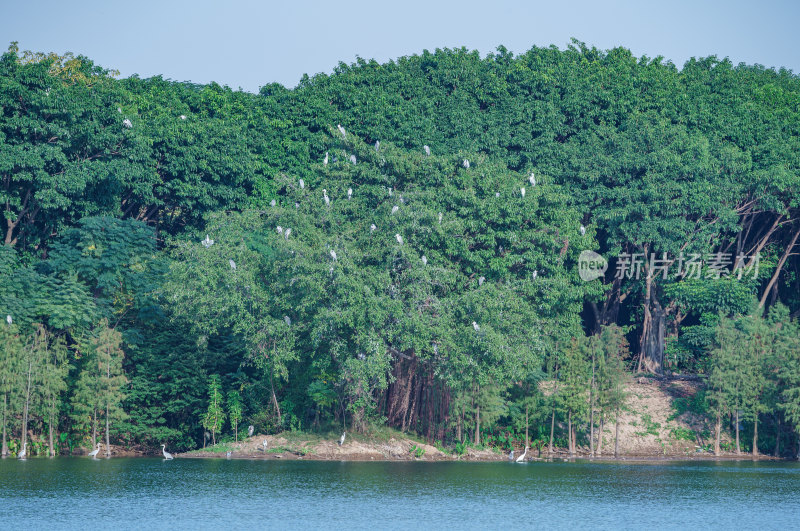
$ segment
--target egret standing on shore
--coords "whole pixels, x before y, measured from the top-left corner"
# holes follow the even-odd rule
[[[338,446],[342,446],[345,440],[346,436],[346,432],[343,432],[338,442]]]
[[[17,458],[20,459],[25,459],[26,455],[26,447],[27,443],[24,443],[22,448],[20,452],[17,454]]]
[[[172,460],[173,458],[172,454],[171,454],[165,450],[165,446],[166,445],[162,444],[162,452],[165,460]]]
[[[249,425],[248,430],[248,437],[252,437],[254,433],[254,427],[253,425]]]

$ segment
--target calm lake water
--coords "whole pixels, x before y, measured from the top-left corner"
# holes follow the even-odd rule
[[[0,460],[0,529],[186,529],[209,528],[264,529],[331,528],[338,529],[435,528],[444,529],[549,528],[722,528],[797,529],[800,524],[800,467],[797,463],[731,462],[591,463],[440,463],[267,461],[130,458],[92,460],[87,458],[36,458],[25,461]]]

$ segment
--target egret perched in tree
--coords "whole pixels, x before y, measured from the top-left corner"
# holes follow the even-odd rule
[[[284,230],[279,224],[276,228],[278,234],[283,235],[284,231]]]
[[[291,326],[291,320],[289,316],[284,316],[284,322],[285,322],[287,326]]]
[[[397,205],[396,205],[392,207],[391,214],[393,215],[399,210],[399,206]]]
[[[398,243],[398,244],[402,245],[403,243],[403,239],[400,234],[396,234],[395,237]]]
[[[276,200],[274,199],[270,201],[270,205],[271,207],[275,207],[276,205]]]
[[[95,459],[100,450],[101,444],[102,443],[98,442],[97,445],[96,449],[89,453],[87,456]]]
[[[235,271],[237,268],[236,264],[235,263],[232,259],[229,259],[229,264],[231,268],[231,269]]]
[[[165,450],[165,446],[166,445],[162,444],[162,453],[163,455],[166,460],[172,460],[173,458],[172,454],[171,454]]]
[[[13,324],[13,320],[11,315],[7,315],[6,320],[6,321],[9,325]]]
[[[342,124],[338,124],[337,127],[339,131],[343,136],[343,138],[346,138],[346,133],[345,129],[340,125]]]
[[[428,260],[427,259],[425,255],[423,255],[421,259],[423,265],[427,265]]]
[[[424,145],[423,148],[427,156],[430,156],[431,152],[431,151],[428,145]]]
[[[464,159],[462,163],[462,165],[465,169],[469,169],[470,165],[470,162],[466,159]]]
[[[326,189],[323,189],[323,198],[325,202],[326,206],[330,204],[330,200],[327,194],[327,193]]]
[[[484,276],[480,276],[478,280],[479,284],[479,286],[483,286],[481,285],[485,282],[485,278]]]
[[[248,437],[252,437],[254,433],[254,427],[253,425],[249,425],[248,428]]]
[[[327,166],[329,159],[329,155],[327,151],[325,154],[325,156],[323,161],[323,165],[326,166]]]
[[[532,274],[532,278],[535,279],[536,279],[538,275],[538,271],[536,270],[534,270]]]
[[[476,332],[479,331],[480,331],[480,326],[474,321],[473,320],[472,325],[473,327]]]
[[[298,209],[299,209],[300,203],[298,202],[295,203],[295,208]]]
[[[348,188],[347,193],[348,199],[349,201],[352,197],[353,192],[352,188]]]
[[[524,453],[517,458],[515,462],[520,463],[524,462],[528,449],[528,448],[526,445]]]
[[[585,236],[586,230],[585,226],[581,225],[580,228],[580,230],[581,236]]]
[[[521,186],[520,191],[522,198],[524,198],[526,193],[526,191],[524,187],[522,187]]]
[[[377,229],[376,225],[374,223],[370,225],[370,231],[373,232]]]
[[[122,113],[122,110],[119,106],[117,109],[118,113]]]
[[[340,447],[341,446],[342,446],[345,440],[346,436],[346,432],[343,432],[343,433],[339,439],[338,443]]]
[[[186,115],[181,115],[180,118],[181,120],[185,120],[187,119]]]
[[[214,244],[214,240],[210,239],[208,234],[207,234],[205,239],[201,241],[202,245],[208,248]]]
[[[376,140],[375,145],[375,151],[378,152],[380,147],[380,141]]]
[[[304,189],[305,185],[305,184],[303,179],[299,179],[299,185],[300,189]]]
[[[337,255],[335,251],[333,250],[331,250],[330,253],[330,255],[335,262],[337,259]]]
[[[438,221],[440,225],[442,223],[443,215],[440,211],[438,214]]]
[[[351,154],[349,158],[350,162],[355,165],[357,163],[356,156],[353,154]]]
[[[27,442],[22,444],[24,445],[23,446],[19,453],[17,454],[17,458],[22,459],[24,459],[26,456],[26,448]]]
[[[284,233],[284,237],[287,242],[289,238],[289,236],[291,233],[291,228],[286,228]]]
[[[536,186],[536,181],[534,173],[532,172],[528,179],[532,187]]]
[[[126,118],[123,122],[123,126],[126,128],[132,128],[132,122],[128,119]]]
[[[495,197],[498,198],[500,197],[500,193],[498,192],[496,192]]]

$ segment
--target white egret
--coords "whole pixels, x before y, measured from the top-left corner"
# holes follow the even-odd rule
[[[119,106],[117,109],[118,113],[122,113],[122,110]]]
[[[466,159],[464,159],[462,163],[462,165],[465,169],[469,169],[470,165],[470,162]]]
[[[18,454],[17,453],[17,458],[22,459],[24,459],[26,456],[26,447],[27,443],[28,442],[24,443],[22,448]]]
[[[580,230],[581,236],[585,236],[586,230],[585,226],[581,225],[580,228]]]
[[[349,158],[350,162],[355,165],[357,163],[356,156],[353,154],[351,154]]]
[[[431,152],[431,151],[428,145],[424,145],[423,148],[427,156],[430,156]]]
[[[391,211],[392,216],[393,215],[399,210],[399,206],[397,205],[393,206],[393,207]]]
[[[388,192],[390,197],[394,196],[393,195],[393,189],[391,188],[390,187]]]
[[[327,166],[329,159],[329,155],[327,151],[325,154],[325,156],[323,161],[323,165],[326,166]]]
[[[325,202],[326,206],[329,205],[330,205],[330,200],[327,194],[327,193],[326,189],[323,189],[323,198]]]
[[[11,315],[7,315],[6,320],[6,321],[9,325],[13,324],[13,320]]]
[[[271,207],[275,207],[276,205],[276,200],[274,199],[270,201],[270,205]]]
[[[266,437],[262,442],[263,447],[265,452],[268,447],[268,443]]]
[[[165,446],[166,445],[162,444],[162,453],[165,459],[168,460],[172,460],[173,458],[172,454],[171,454],[165,450]]]
[[[343,432],[343,433],[339,439],[338,443],[340,447],[341,446],[342,446],[345,440],[346,436],[346,432]]]
[[[514,450],[512,449],[509,454],[508,456],[508,460],[511,461],[515,460],[514,459]]]
[[[498,192],[496,192],[495,197],[498,198],[500,197],[500,193]]]
[[[254,427],[253,425],[249,425],[248,428],[248,437],[252,437],[254,433]]]
[[[532,172],[528,179],[532,187],[536,186],[536,180],[533,172]]]
[[[128,119],[126,118],[123,122],[123,126],[126,128],[132,128],[132,122]]]
[[[284,234],[284,238],[287,242],[289,238],[289,236],[291,233],[291,228],[286,228]]]
[[[279,224],[276,228],[278,234],[283,235],[284,231],[284,230]]]
[[[100,450],[101,444],[102,443],[98,442],[97,445],[96,449],[89,453],[87,456],[95,459]]]
[[[229,264],[231,268],[231,269],[235,271],[237,268],[236,264],[235,263],[232,259],[229,259]]]
[[[377,229],[377,227],[374,223],[370,225],[370,231],[373,232]]]
[[[285,322],[287,326],[291,326],[291,320],[289,316],[284,316],[284,322]]]
[[[180,119],[182,120],[186,120],[187,119],[186,115],[180,115]]]
[[[524,187],[522,187],[521,186],[520,191],[522,198],[524,198],[526,193],[526,191]]]
[[[424,254],[421,259],[423,265],[427,265],[427,263],[428,261],[426,256]]]
[[[226,454],[226,458],[229,459],[231,458],[232,454],[232,452],[231,451],[227,451]]]
[[[481,285],[485,282],[485,278],[484,276],[480,276],[478,280],[479,286],[483,286]]]
[[[205,239],[201,241],[202,245],[203,245],[207,248],[208,248],[214,244],[214,240],[210,239],[208,234],[207,234]]]
[[[520,463],[524,462],[528,449],[528,448],[526,445],[524,453],[517,458],[515,462]]]
[[[398,243],[398,244],[402,245],[403,243],[403,239],[401,235],[397,234],[396,233],[395,237]]]
[[[535,279],[536,279],[538,275],[538,271],[536,270],[534,270],[532,274],[532,278]]]
[[[349,201],[352,197],[353,192],[352,188],[348,188],[347,193],[348,199]]]
[[[304,189],[305,185],[304,181],[303,179],[299,179],[299,185],[301,189]]]
[[[298,202],[295,203],[295,208],[298,209],[299,209],[300,203]]]
[[[330,255],[335,262],[337,259],[337,255],[335,251],[333,250],[331,250],[330,253]]]
[[[338,123],[337,127],[339,131],[343,136],[343,138],[346,138],[346,132],[342,125]]]
[[[443,215],[440,211],[438,214],[438,221],[440,225],[442,223]]]
[[[474,321],[473,320],[472,325],[473,327],[476,332],[479,331],[480,331],[480,326]]]
[[[378,152],[380,147],[380,141],[376,140],[375,145],[375,151]]]

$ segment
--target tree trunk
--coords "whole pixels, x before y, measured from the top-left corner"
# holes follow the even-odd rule
[[[530,405],[526,404],[526,417],[525,438],[525,447],[527,448],[529,445],[529,406]]]
[[[665,331],[666,313],[653,293],[652,279],[649,271],[646,283],[645,299],[643,303],[644,316],[640,344],[640,356],[637,371],[641,372],[643,370],[650,373],[661,374],[663,369],[663,362],[665,346]]]
[[[721,415],[718,413],[715,425],[715,436],[714,455],[719,457],[720,453],[720,448],[721,426]]]
[[[282,417],[279,405],[276,396],[274,389],[273,380],[272,376],[270,376],[271,393],[272,401],[278,416],[279,426],[282,430]]]
[[[2,423],[3,421],[2,430],[2,448],[0,451],[0,456],[5,458],[8,454],[7,435],[6,427],[7,421],[7,396],[5,392],[3,395],[3,410]]]
[[[787,259],[790,255],[792,249],[800,236],[800,228],[798,228],[780,259],[772,276],[759,302],[759,309],[763,308],[768,295],[775,284]]]
[[[776,428],[775,445],[773,455],[775,457],[780,457],[780,449],[781,427],[780,416],[777,416],[776,421]]]
[[[602,456],[603,439],[604,421],[604,410],[601,409],[600,413],[600,417],[598,438],[598,442],[596,448],[596,454],[598,457]]]
[[[740,441],[739,432],[740,434],[739,425],[739,411],[737,408],[735,415],[735,422],[736,422],[735,426],[736,446],[736,451],[737,455],[741,455],[740,446]]]
[[[49,415],[48,429],[48,433],[49,453],[50,457],[55,457],[54,441],[53,426],[54,418],[55,398],[53,398]]]
[[[595,374],[595,356],[594,347],[592,347],[592,376],[590,386],[590,417],[589,421],[590,425],[590,457],[595,457],[594,436],[594,396]]]
[[[754,429],[752,449],[752,454],[754,457],[759,455],[758,446],[758,413],[756,413],[754,419]]]
[[[476,421],[475,425],[474,440],[474,444],[479,447],[480,443],[480,407],[478,404],[476,407],[475,419]]]
[[[106,445],[106,456],[110,458],[110,436],[109,431],[110,427],[109,416],[109,406],[107,403],[106,410],[106,427],[105,431]]]
[[[96,448],[97,428],[97,410],[98,409],[94,408],[93,413],[92,437],[92,449]]]
[[[551,420],[551,427],[549,443],[549,454],[552,455],[553,453],[554,431],[555,412],[556,414],[555,407],[553,409]]]
[[[614,452],[614,456],[616,460],[619,456],[619,408],[617,408],[615,415],[615,435]]]
[[[572,433],[572,413],[571,409],[568,413],[568,449],[570,457],[574,457],[574,451]]]
[[[32,360],[29,360],[29,366],[28,375],[24,408],[22,429],[21,440],[22,447],[25,447],[27,440],[27,429],[29,409],[30,394],[31,390],[32,364]]]

